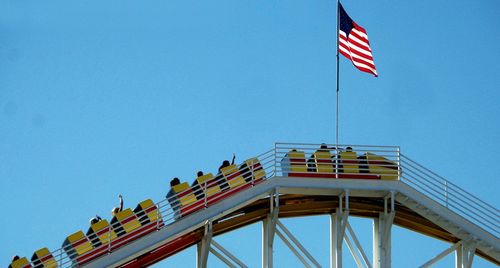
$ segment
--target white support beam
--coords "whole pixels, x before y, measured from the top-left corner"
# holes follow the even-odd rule
[[[460,241],[454,244],[450,247],[434,257],[430,260],[423,264],[420,268],[426,268],[430,267],[434,264],[448,255],[453,252],[457,250],[462,244],[462,242]]]
[[[292,251],[297,252],[293,247],[294,244],[296,246],[301,253],[307,257],[312,264],[317,267],[321,267],[321,266],[318,261],[314,258],[291,232],[280,222],[282,221],[277,220],[277,226],[278,227],[283,231],[286,236],[286,238],[284,235],[280,235],[280,238],[289,246]],[[292,243],[288,243],[286,240],[290,239]],[[277,234],[279,235],[278,231],[281,231],[277,228],[276,230]]]
[[[455,252],[455,268],[461,268],[463,267],[462,263],[463,259],[463,249],[461,246],[457,248]]]
[[[209,251],[211,252],[215,249],[216,249],[229,258],[232,262],[236,263],[239,267],[245,268],[249,267],[246,265],[240,260],[235,256],[229,252],[229,251],[219,244],[214,240],[212,240],[211,245],[214,247]]]
[[[464,254],[465,257],[466,255],[466,261],[467,259],[465,266],[464,264],[464,268],[471,268],[472,266],[473,259],[475,255],[475,248],[471,247],[473,248],[468,248],[465,250],[467,254]]]
[[[207,266],[208,254],[212,240],[212,222],[210,221],[206,221],[205,224],[205,228],[204,235],[200,242],[197,245],[197,267],[200,268],[206,268]]]
[[[337,213],[335,213],[330,215],[330,268],[336,268],[339,261],[337,259],[337,248],[338,250],[337,243],[337,236],[338,222]]]
[[[274,236],[276,228],[276,223],[278,218],[279,212],[279,188],[276,188],[270,195],[270,212],[268,216],[263,220],[262,243],[262,268],[273,268],[273,252]]]
[[[340,200],[340,207],[339,205],[340,210],[339,211],[342,215],[340,223],[340,230],[339,243],[341,244],[343,239],[348,221],[349,207],[349,190],[345,190],[343,197],[344,196],[345,198],[345,206],[343,210],[342,207],[342,197]]]
[[[395,192],[391,191],[389,196],[386,197],[384,201],[384,215],[385,219],[384,220],[389,224],[385,224],[383,232],[384,237],[383,235],[382,239],[383,239],[382,243],[385,244],[389,243],[392,225],[395,216],[394,207],[394,193]],[[387,213],[388,208],[387,199],[390,198],[390,213]]]
[[[339,208],[337,208],[335,213],[331,215],[330,233],[331,235],[330,246],[331,250],[330,261],[330,267],[335,268],[342,268],[342,245],[348,220],[349,212],[349,192],[347,189],[344,193],[339,196]],[[344,204],[343,200],[345,197],[345,211],[344,208]]]
[[[285,235],[278,229],[276,229],[276,233],[288,247],[299,259],[304,265],[305,267],[309,268],[311,267],[307,261],[293,246],[288,239],[286,239]]]
[[[265,268],[272,268],[272,254],[270,254],[272,251],[272,243],[269,238],[270,237],[269,232],[270,227],[269,226],[271,221],[268,216],[267,218],[263,220],[262,225],[262,267]]]
[[[215,249],[211,247],[209,250],[210,252],[226,264],[228,267],[233,268],[237,268],[237,266],[236,266],[232,263],[220,253],[215,250]]]
[[[361,259],[366,267],[371,268],[372,268],[372,266],[362,247],[353,230],[348,221],[347,223],[347,229],[348,237],[347,234],[344,238],[347,244],[348,243],[350,242],[349,236],[351,237],[354,243],[355,248],[353,248],[358,250],[356,251],[358,252],[354,251],[356,254],[352,256],[356,259],[359,259],[358,254],[361,255]],[[350,254],[354,254],[352,250]],[[360,267],[365,267],[363,266],[359,266],[359,264],[357,265]]]
[[[395,217],[395,213],[393,212],[390,213],[384,216],[384,224],[383,229],[382,244],[387,245],[390,247],[391,232],[393,221]]]
[[[379,218],[373,220],[373,268],[391,268],[391,230],[392,224],[394,217],[394,212],[390,212],[387,216],[382,213],[379,214]]]
[[[344,237],[344,241],[345,241],[348,248],[356,263],[358,268],[362,268],[364,267],[362,262],[357,253],[356,252],[356,248],[351,241],[347,235]]]
[[[395,215],[394,195],[394,191],[391,191],[389,195],[384,198],[384,212],[379,214],[378,219],[374,219],[373,224],[373,268],[391,268],[391,234],[392,226]],[[390,198],[390,208],[388,203]]]
[[[456,268],[468,268],[472,267],[472,264],[476,249],[475,246],[473,246],[468,243],[462,243],[456,250]]]
[[[272,255],[273,248],[273,241],[271,233],[271,229],[275,229],[271,227],[272,221],[270,215],[263,220],[262,229],[262,267],[265,268],[272,268],[273,258],[272,260],[273,254]]]

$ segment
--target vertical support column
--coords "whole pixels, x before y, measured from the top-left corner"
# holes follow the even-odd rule
[[[212,222],[208,220],[205,224],[205,230],[204,235],[200,242],[197,245],[197,267],[200,268],[206,268],[207,266],[208,255],[212,238]]]
[[[335,213],[331,215],[330,234],[330,250],[331,248],[330,257],[330,268],[342,268],[342,243],[343,241],[349,213],[349,191],[347,190],[343,194],[339,196],[339,208],[336,209]],[[345,209],[343,209],[343,200],[345,197]]]
[[[201,241],[197,243],[197,262],[196,260],[197,266],[195,267],[200,268],[204,268],[207,266],[208,254],[209,253],[204,253],[205,248],[203,246],[203,241]],[[209,249],[207,246],[206,249]]]
[[[341,225],[341,214],[339,209],[337,208],[335,213],[331,214],[330,229],[331,238],[330,243],[331,252],[330,255],[330,268],[342,268],[342,238],[340,233]],[[339,242],[340,239],[340,244]]]
[[[372,247],[373,249],[373,259],[372,264],[373,262],[373,268],[381,268],[380,263],[380,247],[379,249],[380,241],[380,234],[379,232],[380,228],[380,224],[379,219],[373,219],[373,240],[372,238],[373,243]],[[380,218],[380,214],[379,212],[379,216]]]
[[[269,215],[267,218],[263,220],[262,244],[262,267],[265,268],[272,268],[272,264],[273,262],[272,258],[273,244],[273,239],[272,239],[270,234],[271,230],[271,218]]]
[[[475,253],[476,248],[467,244],[461,246],[465,247],[464,248],[464,255],[463,253],[464,259],[464,268],[471,268],[472,266],[472,264]]]
[[[463,248],[464,247],[460,246],[456,249],[455,260],[455,267],[458,268],[462,268],[463,266],[462,259],[463,261]]]
[[[392,213],[385,215],[384,213],[380,213],[378,219],[374,219],[373,231],[374,233],[373,241],[374,257],[373,261],[374,265],[374,268],[391,268],[391,233],[393,217],[391,217]]]
[[[384,200],[384,212],[379,214],[378,219],[374,219],[373,226],[373,268],[391,268],[391,236],[392,226],[395,214],[394,207],[394,192],[390,192],[390,196],[386,196]],[[387,202],[390,197],[390,213],[389,211]]]
[[[273,248],[274,238],[276,227],[276,222],[278,217],[279,211],[279,189],[277,188],[270,196],[270,212],[267,217],[263,220],[262,243],[262,268],[273,268]]]
[[[476,248],[468,243],[463,243],[456,249],[456,253],[455,260],[456,268],[468,268],[472,267],[473,258],[475,253]]]

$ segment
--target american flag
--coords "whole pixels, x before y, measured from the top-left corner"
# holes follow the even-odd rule
[[[365,29],[354,22],[345,11],[340,2],[338,7],[339,17],[339,52],[347,58],[351,60],[355,67],[361,71],[373,74],[376,78],[378,76],[373,59],[369,43],[367,34]]]

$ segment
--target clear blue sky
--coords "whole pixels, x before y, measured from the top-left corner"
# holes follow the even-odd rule
[[[87,227],[89,218],[96,214],[108,216],[120,193],[125,196],[125,205],[132,207],[145,198],[160,201],[167,192],[170,178],[176,176],[191,182],[197,170],[215,171],[221,160],[230,158],[233,151],[242,160],[270,149],[274,142],[334,142],[336,4],[333,0],[245,1],[192,1],[186,0],[152,1],[60,1],[0,0],[0,200],[3,210],[0,220],[0,264],[7,265],[14,254],[31,256],[33,251],[44,246],[56,250],[68,234]],[[379,78],[359,72],[345,58],[341,58],[340,142],[354,144],[400,145],[403,153],[497,207],[500,203],[498,180],[500,74],[500,2],[494,0],[474,1],[386,1],[344,1],[343,5],[352,18],[367,29]],[[417,266],[446,248],[446,244],[395,228],[394,267]],[[328,261],[328,217],[284,220],[325,266]],[[260,264],[260,226],[253,226],[216,239],[252,267]],[[276,257],[278,268],[299,263],[281,242],[277,242]],[[195,251],[191,249],[157,266],[195,265]],[[369,220],[353,220],[367,248],[371,250]],[[491,267],[489,263],[476,259],[478,267]],[[213,267],[222,263],[209,257]]]

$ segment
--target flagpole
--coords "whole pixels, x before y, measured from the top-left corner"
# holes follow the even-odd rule
[[[336,44],[336,146],[338,149],[339,137],[339,19],[339,0],[337,0],[337,19]]]

